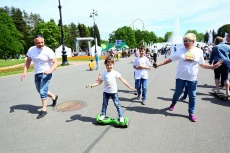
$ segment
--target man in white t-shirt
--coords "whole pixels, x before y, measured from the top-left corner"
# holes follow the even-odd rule
[[[196,96],[197,78],[198,74],[199,66],[206,69],[214,69],[220,66],[221,65],[221,61],[218,62],[214,65],[209,65],[205,63],[203,56],[203,51],[199,48],[195,47],[194,44],[196,41],[196,35],[192,33],[189,33],[184,36],[183,40],[184,44],[184,47],[180,48],[178,48],[176,52],[170,56],[171,57],[157,64],[155,64],[155,68],[169,63],[173,61],[178,63],[176,71],[176,88],[173,96],[172,103],[169,108],[170,111],[173,111],[178,99],[182,93],[186,83],[187,83],[188,87],[189,103],[189,107],[188,111],[189,115],[189,119],[194,122],[198,121],[197,120],[194,114],[195,110],[196,102]]]
[[[41,35],[37,35],[34,40],[35,46],[33,46],[28,50],[27,55],[28,56],[24,66],[24,70],[22,75],[21,76],[21,80],[26,77],[26,73],[29,68],[32,61],[34,65],[35,81],[36,88],[39,93],[42,100],[42,109],[37,117],[37,119],[39,119],[43,117],[47,114],[47,101],[48,103],[47,97],[50,97],[53,101],[52,107],[53,105],[53,108],[56,104],[58,97],[58,96],[51,93],[48,89],[50,80],[51,80],[52,76],[52,72],[57,68],[58,64],[57,60],[55,57],[55,53],[48,47],[44,45],[44,39]]]

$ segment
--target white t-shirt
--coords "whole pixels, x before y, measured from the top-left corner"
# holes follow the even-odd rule
[[[157,48],[153,48],[153,53],[157,53],[158,52]]]
[[[135,54],[136,57],[139,57],[140,55],[139,51],[137,50]]]
[[[199,64],[204,64],[205,62],[203,56],[203,51],[199,48],[195,47],[191,49],[188,51],[186,48],[182,47],[183,48],[178,48],[176,52],[170,56],[170,59],[175,62],[178,61],[178,64],[176,72],[176,79],[186,80],[191,81],[196,81],[197,79],[199,67]]]
[[[139,66],[151,66],[151,64],[148,58],[144,56],[145,57],[139,57],[135,58],[133,65],[134,66],[138,67]],[[144,79],[148,79],[148,71],[145,69],[140,69],[142,70],[135,69],[135,79],[142,79],[140,78]]]
[[[104,81],[104,83],[103,92],[110,93],[117,93],[117,84],[116,80],[120,77],[121,77],[121,74],[118,72],[114,70],[113,70],[110,72],[109,73],[106,69],[106,71],[104,71],[100,77],[100,79]]]
[[[31,58],[34,64],[34,70],[35,74],[42,73],[43,73],[47,70],[48,70],[52,67],[52,63],[51,60],[55,58],[55,53],[50,48],[45,46],[42,48],[38,48],[35,46],[31,47],[30,48],[28,51],[27,56]]]

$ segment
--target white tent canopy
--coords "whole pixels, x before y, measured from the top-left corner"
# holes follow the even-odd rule
[[[91,56],[95,56],[95,45],[89,49],[90,54]],[[98,55],[101,55],[102,47],[96,46],[96,50]]]
[[[56,49],[55,48],[55,52],[56,58],[58,58],[62,57],[62,45],[60,46]],[[72,55],[71,48],[65,46],[65,49],[67,57],[72,57]]]

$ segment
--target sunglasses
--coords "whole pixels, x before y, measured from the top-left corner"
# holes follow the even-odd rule
[[[194,40],[187,39],[189,40],[183,40],[184,43],[192,42]]]

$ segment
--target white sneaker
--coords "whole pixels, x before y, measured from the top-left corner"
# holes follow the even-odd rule
[[[102,115],[99,119],[100,120],[104,120],[105,116],[106,115]]]
[[[218,93],[220,92],[219,89],[213,88],[215,89],[212,89],[213,92]]]
[[[227,94],[224,96],[229,97],[230,97],[230,94],[225,93]]]
[[[124,122],[124,117],[120,117],[119,121],[120,119],[120,122]]]

